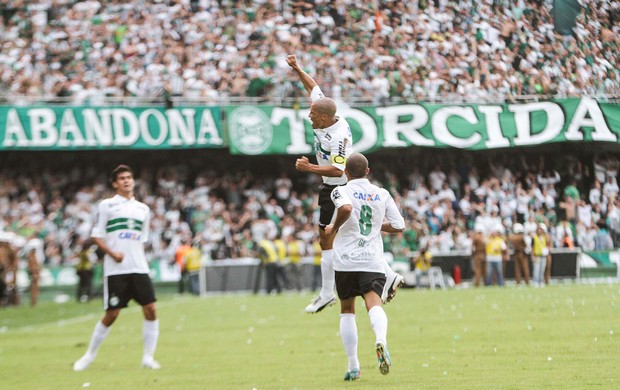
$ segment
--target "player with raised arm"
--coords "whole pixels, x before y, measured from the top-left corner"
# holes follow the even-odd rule
[[[110,181],[116,192],[115,196],[100,202],[91,236],[96,244],[105,252],[104,263],[104,304],[105,314],[95,327],[86,353],[73,364],[74,371],[84,371],[94,360],[100,345],[107,337],[122,308],[126,308],[129,300],[134,299],[142,306],[144,317],[142,330],[143,340],[142,368],[159,369],[160,365],[154,358],[159,332],[159,321],[156,314],[154,289],[149,276],[149,268],[145,255],[144,246],[149,234],[150,210],[147,205],[138,201],[134,197],[135,182],[132,169],[125,165],[119,165],[112,173]]]
[[[323,182],[319,190],[319,198],[318,202],[320,210],[319,223],[319,240],[322,251],[321,268],[322,287],[319,295],[304,309],[309,313],[316,313],[331,305],[335,304],[336,300],[334,293],[335,281],[332,263],[333,253],[333,237],[326,235],[324,229],[333,219],[335,208],[330,199],[331,192],[336,186],[345,184],[347,180],[344,170],[348,156],[353,152],[353,143],[351,131],[348,122],[342,117],[336,115],[337,107],[333,100],[325,96],[313,78],[304,71],[297,62],[296,56],[290,54],[285,61],[295,70],[306,90],[310,94],[312,102],[309,115],[315,137],[314,142],[317,164],[312,164],[305,155],[297,159],[295,166],[298,171],[313,173],[322,176]],[[404,283],[404,277],[392,271],[388,264],[384,261],[386,274],[388,279],[381,297],[383,302],[387,302],[393,298],[398,287]]]
[[[384,269],[382,232],[395,233],[402,232],[405,227],[405,222],[389,192],[384,189],[370,183],[366,177],[370,169],[366,157],[359,153],[352,153],[347,161],[345,172],[349,180],[346,185],[336,187],[331,194],[331,199],[337,209],[335,221],[325,228],[325,233],[331,237],[335,237],[333,244],[333,264],[338,295],[341,303],[340,332],[344,348],[348,358],[348,368],[344,378],[348,381],[360,379],[360,365],[357,352],[358,348],[358,336],[355,313],[355,296],[362,296],[375,334],[375,346],[380,372],[385,375],[390,372],[391,362],[387,347],[387,337],[388,319],[383,309],[381,296],[386,280]]]

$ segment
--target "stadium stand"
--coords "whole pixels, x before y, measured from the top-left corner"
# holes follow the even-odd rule
[[[417,102],[509,102],[590,96],[612,100],[620,96],[619,54],[620,26],[618,1],[584,0],[571,36],[555,33],[550,0],[479,1],[382,1],[378,9],[352,0],[279,1],[173,0],[138,1],[6,0],[0,10],[0,102],[16,106],[64,104],[101,106],[111,104],[134,106],[193,103],[204,105],[249,102],[291,105],[308,100],[300,87],[291,83],[284,57],[294,52],[329,97],[353,105]],[[171,249],[189,232],[201,237],[204,252],[214,259],[252,257],[253,225],[260,210],[308,243],[317,239],[312,223],[316,218],[316,177],[294,172],[294,157],[274,156],[245,157],[218,150],[187,152],[161,151],[154,152],[3,152],[0,156],[0,230],[17,232],[21,237],[40,236],[44,241],[46,265],[72,264],[93,223],[93,206],[109,191],[106,174],[122,160],[136,169],[139,197],[153,209],[150,254],[152,258],[171,258]],[[602,149],[582,145],[557,151],[538,149],[472,153],[411,148],[395,157],[381,151],[373,153],[373,179],[392,190],[407,221],[408,231],[386,242],[389,251],[405,253],[426,245],[433,252],[470,249],[470,235],[477,222],[489,226],[499,221],[508,229],[515,221],[534,221],[549,224],[555,247],[563,247],[569,234],[572,244],[587,250],[607,249],[620,247],[620,205],[617,182],[620,163],[616,149]],[[574,222],[568,231],[562,220]],[[260,166],[276,167],[266,172]]]
[[[208,103],[250,98],[272,101],[295,99],[300,92],[286,78],[288,68],[284,60],[286,54],[295,53],[317,79],[327,95],[351,103],[359,101],[381,103],[389,101],[497,101],[592,95],[620,95],[619,56],[620,23],[618,2],[585,0],[572,35],[563,36],[556,33],[551,12],[552,0],[490,1],[383,1],[375,11],[370,4],[347,0],[285,1],[265,1],[160,0],[151,2],[47,0],[43,1],[10,0],[4,3],[0,20],[0,98],[11,102],[62,101],[78,104],[103,104],[106,100],[135,102],[190,100]]]
[[[55,163],[43,152],[26,162],[17,154],[8,153],[3,156],[0,174],[0,229],[28,237],[37,232],[45,241],[46,263],[50,265],[73,263],[92,226],[94,204],[108,194],[107,173],[120,159],[135,166],[137,181],[137,196],[150,206],[154,213],[151,229],[151,256],[173,258],[165,251],[176,247],[182,236],[190,232],[201,237],[204,251],[214,259],[244,257],[252,254],[252,228],[260,211],[265,210],[281,229],[292,232],[308,243],[316,239],[314,230],[305,227],[316,219],[315,177],[292,172],[293,158],[281,156],[255,157],[235,156],[235,172],[230,171],[229,160],[216,155],[197,153],[189,162],[185,153],[114,152],[83,154],[54,152]],[[549,224],[556,248],[564,246],[564,233],[570,234],[575,246],[588,250],[611,249],[597,235],[607,232],[613,240],[613,247],[620,246],[620,204],[616,183],[620,161],[615,153],[596,155],[594,159],[583,164],[584,158],[572,153],[567,155],[551,154],[547,160],[534,151],[518,160],[499,153],[474,159],[468,154],[443,152],[441,165],[431,165],[423,150],[412,153],[402,153],[397,165],[392,158],[375,154],[370,155],[375,167],[371,177],[380,184],[391,189],[407,221],[408,233],[387,242],[389,250],[407,252],[426,245],[435,253],[470,249],[469,235],[477,222],[489,228],[500,222],[508,231],[514,222],[532,220]],[[564,229],[563,220],[573,221],[574,229]],[[260,169],[266,164],[277,167],[277,171]],[[598,178],[604,178],[605,184],[596,190]],[[565,202],[573,206],[567,214]],[[277,196],[286,191],[289,196]]]

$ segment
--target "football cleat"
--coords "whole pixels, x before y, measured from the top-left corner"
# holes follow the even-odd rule
[[[385,304],[389,302],[393,299],[396,294],[396,290],[404,284],[404,277],[397,273],[393,273],[393,276],[386,280],[383,291],[381,297],[382,303]]]
[[[142,368],[157,370],[161,368],[161,365],[156,361],[152,358],[143,358],[142,361]]]
[[[359,369],[352,369],[354,370],[347,371],[347,372],[344,377],[344,380],[347,381],[354,381],[360,379],[361,375],[361,373]]]
[[[376,350],[378,361],[379,370],[383,375],[387,375],[389,373],[391,366],[391,359],[388,351],[386,347],[383,343],[376,343]]]
[[[314,298],[311,303],[307,306],[306,305],[305,311],[308,313],[317,313],[319,312],[328,306],[332,306],[336,303],[336,299],[334,296],[328,297],[330,298],[325,299],[320,296]]]
[[[89,366],[92,362],[94,360],[94,356],[91,355],[87,353],[84,355],[73,364],[73,370],[76,371],[82,371],[89,367]]]

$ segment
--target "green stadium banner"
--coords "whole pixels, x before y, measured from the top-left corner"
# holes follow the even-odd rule
[[[293,155],[312,154],[314,138],[308,117],[309,109],[297,109],[272,106],[239,105],[221,107],[182,107],[169,109],[148,107],[64,107],[56,106],[34,107],[0,106],[0,150],[74,150],[228,148],[232,154],[252,155],[285,154]],[[365,152],[388,148],[420,147],[477,150],[532,146],[562,142],[600,142],[617,143],[620,132],[620,105],[599,102],[591,97],[515,104],[478,104],[458,105],[421,103],[376,107],[351,108],[340,107],[339,112],[350,124],[357,152]],[[221,109],[225,112],[226,122],[221,121]]]
[[[196,148],[225,148],[222,132],[220,107],[182,108],[171,109],[147,107],[138,108],[116,107],[64,107],[56,106],[34,107],[19,107],[1,106],[0,111],[0,150],[61,150],[106,149],[173,149]]]
[[[584,97],[531,103],[509,104],[450,105],[442,104],[411,104],[380,107],[348,108],[339,107],[339,114],[346,118],[351,128],[356,150],[361,152],[377,150],[383,148],[399,148],[415,146],[434,148],[454,148],[470,150],[481,150],[514,147],[523,147],[562,142],[605,142],[618,143],[620,132],[620,105],[597,102],[594,98]],[[271,106],[227,106],[226,110],[228,143],[231,153],[250,155],[275,154],[312,154],[313,134],[308,117],[309,109],[298,110]]]

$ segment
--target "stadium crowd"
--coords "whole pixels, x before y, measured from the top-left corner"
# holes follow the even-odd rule
[[[571,35],[560,35],[555,31],[550,0],[516,0],[450,1],[446,0],[380,1],[377,10],[369,3],[346,0],[241,0],[237,1],[191,0],[122,1],[114,0],[6,0],[3,5],[0,23],[0,97],[15,104],[64,98],[76,104],[101,104],[103,97],[119,98],[127,97],[157,100],[174,97],[199,100],[206,103],[251,97],[274,101],[297,97],[300,93],[287,78],[288,68],[284,58],[293,52],[315,77],[327,95],[347,102],[371,101],[377,104],[388,100],[509,101],[521,95],[545,96],[620,95],[619,58],[620,23],[618,2],[609,0],[579,0],[582,9]]]
[[[301,89],[290,81],[285,56],[294,52],[328,96],[344,102],[433,101],[511,101],[528,95],[547,97],[595,95],[620,96],[619,54],[620,6],[616,1],[581,0],[582,11],[570,36],[555,33],[549,0],[417,1],[381,1],[377,7],[349,0],[252,1],[174,0],[142,1],[6,0],[0,12],[0,100],[14,104],[67,101],[76,104],[105,104],[105,98],[128,98],[134,101],[195,100],[206,104],[251,98],[273,103],[291,99],[306,101]],[[498,154],[484,162],[470,154],[446,153],[446,159],[415,157],[396,166],[378,158],[371,179],[391,190],[408,224],[405,232],[385,239],[387,250],[404,257],[422,247],[432,253],[471,249],[473,230],[509,232],[515,223],[521,223],[529,234],[542,223],[548,226],[555,247],[579,246],[585,250],[603,250],[620,246],[620,205],[617,180],[620,163],[616,154],[604,154],[583,158],[569,153],[551,158]],[[142,164],[138,157],[136,165],[137,196],[152,208],[149,258],[172,260],[179,245],[193,241],[212,259],[257,257],[256,247],[260,240],[297,237],[309,251],[317,240],[316,175],[298,175],[289,161],[267,174],[256,169],[231,171],[229,167],[201,167],[185,163]],[[17,265],[8,252],[34,253],[41,263],[55,265],[77,264],[94,222],[94,204],[110,193],[106,175],[111,167],[98,164],[65,164],[60,170],[20,158],[0,168],[0,271],[4,281]]]
[[[508,233],[516,222],[524,224],[526,232],[541,223],[549,227],[554,247],[578,246],[587,251],[620,248],[620,205],[617,180],[620,161],[614,154],[596,156],[590,164],[583,164],[572,155],[554,158],[559,171],[543,158],[508,158],[499,154],[483,162],[467,154],[463,156],[451,154],[441,164],[429,165],[432,159],[417,155],[413,161],[399,163],[401,170],[395,171],[390,159],[375,158],[372,180],[391,190],[407,222],[407,230],[386,242],[389,251],[402,256],[424,246],[432,253],[471,249],[471,236],[475,228],[490,232],[500,226]],[[153,259],[174,259],[174,252],[181,242],[198,241],[203,252],[213,259],[256,257],[256,244],[263,239],[294,236],[301,239],[309,249],[317,238],[316,177],[291,172],[292,165],[283,158],[278,173],[247,169],[231,172],[208,163],[207,168],[181,163],[154,168],[151,164],[136,167],[137,197],[151,207],[153,214],[151,222],[149,256]],[[30,239],[37,238],[43,241],[42,262],[49,265],[76,264],[82,245],[88,238],[94,221],[94,206],[110,192],[105,171],[92,164],[83,164],[70,169],[57,171],[39,167],[40,162],[32,162],[29,167],[0,169],[0,233],[16,233],[11,242],[21,247]]]

